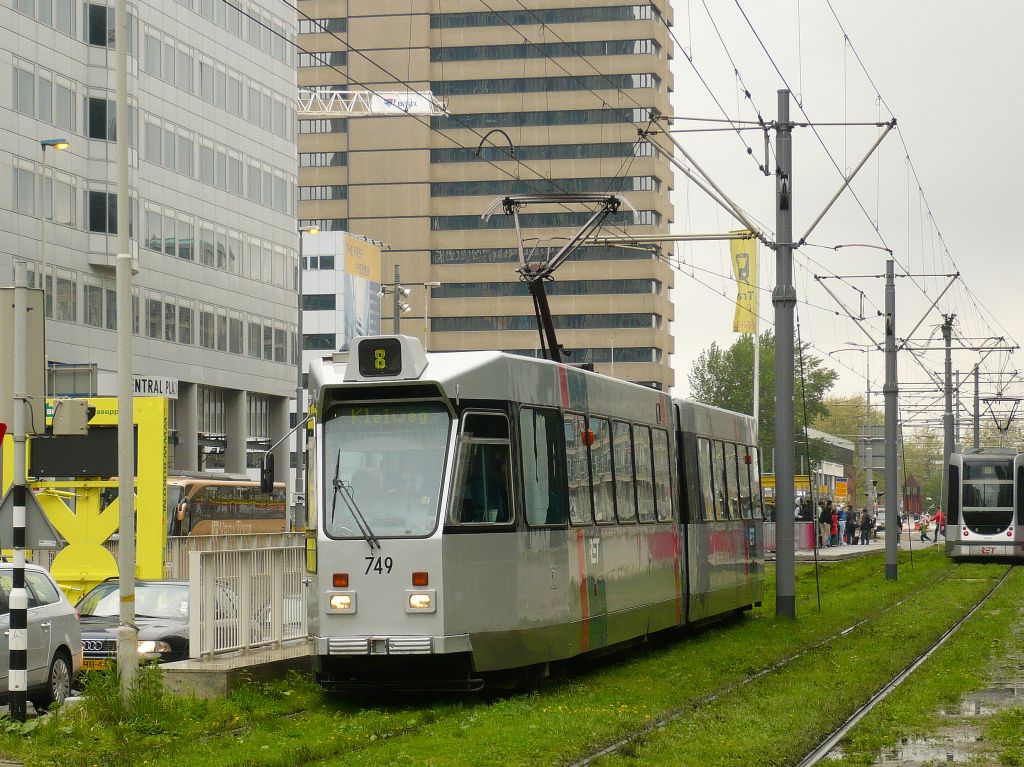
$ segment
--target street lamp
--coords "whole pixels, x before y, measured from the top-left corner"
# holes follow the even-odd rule
[[[42,170],[39,196],[40,200],[41,256],[41,287],[43,291],[44,311],[44,316],[48,313],[46,305],[46,285],[45,281],[47,266],[47,236],[45,209],[45,186],[47,171],[47,149],[52,148],[59,151],[64,151],[70,148],[70,142],[65,138],[52,138],[39,141],[42,151]],[[53,212],[53,205],[51,201],[51,216]]]
[[[298,228],[298,264],[296,285],[297,297],[297,377],[295,413],[297,426],[305,419],[303,372],[303,359],[304,341],[303,331],[304,297],[303,293],[304,243],[305,235],[316,236],[321,230],[316,226],[306,226]],[[293,526],[299,522],[301,509],[305,508],[302,499],[304,460],[303,462],[305,428],[299,427],[295,433],[295,473],[292,518]]]

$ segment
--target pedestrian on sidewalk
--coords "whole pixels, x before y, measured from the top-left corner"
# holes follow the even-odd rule
[[[830,546],[839,546],[839,522],[838,511],[830,506],[828,506],[831,510],[830,535]]]
[[[867,508],[866,507],[862,509],[859,521],[860,537],[860,545],[868,545],[872,524],[872,520]]]
[[[920,533],[920,541],[932,541],[928,536],[928,531],[931,521],[927,512],[923,512],[921,516],[919,525]]]
[[[857,516],[854,508],[849,508],[846,510],[845,533],[847,543],[855,546],[858,542],[857,535]]]
[[[940,532],[945,539],[946,531],[946,518],[944,513],[939,507],[935,513],[934,518],[936,529],[935,540],[937,540]]]
[[[820,509],[817,520],[819,549],[830,545],[831,513],[831,509],[826,505],[824,501],[820,501]]]

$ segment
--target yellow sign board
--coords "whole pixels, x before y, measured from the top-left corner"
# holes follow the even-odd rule
[[[848,481],[845,479],[836,479],[835,492],[836,500],[846,500],[848,493]]]
[[[795,475],[794,480],[794,489],[798,491],[802,490],[810,492],[810,480],[808,475]],[[762,487],[774,489],[776,486],[776,480],[773,474],[762,475]]]
[[[375,283],[381,283],[381,253],[380,248],[373,244],[349,234],[345,232],[344,239],[344,271],[353,276]]]

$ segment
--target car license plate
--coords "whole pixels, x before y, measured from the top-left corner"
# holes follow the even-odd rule
[[[106,659],[95,659],[85,658],[83,661],[83,670],[106,670],[110,668],[110,661]]]

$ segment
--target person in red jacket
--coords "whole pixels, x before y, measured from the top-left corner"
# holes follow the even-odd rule
[[[839,536],[839,526],[838,513],[835,508],[831,508],[830,539],[830,546],[836,546],[840,545]]]
[[[936,542],[940,533],[945,537],[946,529],[946,516],[940,507],[934,512],[934,521],[936,525],[936,532],[935,534]]]

